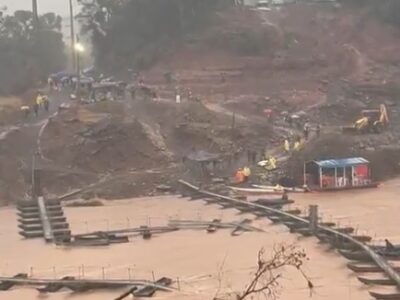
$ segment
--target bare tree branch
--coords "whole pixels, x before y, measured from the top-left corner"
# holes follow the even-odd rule
[[[303,262],[308,259],[304,251],[298,249],[293,245],[287,246],[281,245],[275,247],[272,255],[270,259],[265,259],[265,249],[261,248],[258,253],[257,260],[257,268],[253,275],[251,280],[246,287],[243,292],[235,294],[236,300],[244,300],[252,297],[256,295],[261,295],[266,299],[275,299],[279,282],[282,277],[281,271],[285,267],[292,267],[296,269],[307,282],[308,287],[310,290],[310,296],[312,295],[312,291],[314,286],[302,269]],[[219,284],[218,289],[213,299],[216,300],[221,290],[221,284],[222,280],[219,276]],[[222,273],[223,262],[219,270],[219,275],[223,274]]]
[[[226,259],[227,257],[227,253],[226,253],[222,262],[219,268],[217,276],[218,282],[218,287],[216,292],[213,298],[213,300],[219,300],[218,296],[219,296],[222,286],[223,271],[225,264]]]

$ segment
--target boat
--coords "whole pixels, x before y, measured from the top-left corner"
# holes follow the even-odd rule
[[[332,227],[336,226],[336,223],[332,222],[323,222],[319,223],[320,226],[327,227]]]
[[[258,199],[253,203],[265,206],[281,206],[291,204],[295,203],[294,202],[293,200],[285,200],[281,199],[277,198],[279,199]]]
[[[361,249],[361,247],[357,244],[350,242],[343,242],[331,241],[330,243],[334,248],[343,250],[347,250],[356,251]]]
[[[347,264],[347,266],[348,268],[355,272],[362,273],[368,273],[382,272],[382,270],[379,266],[375,264],[362,263],[352,262],[351,262]],[[397,266],[393,267],[393,269],[398,272],[400,271],[400,266]]]
[[[400,292],[386,293],[382,293],[373,291],[369,291],[369,294],[376,299],[381,300],[400,300]]]
[[[363,251],[355,251],[343,250],[339,250],[339,253],[342,255],[346,258],[351,260],[362,261],[371,261],[372,259],[367,252]],[[400,260],[400,251],[395,251],[379,250],[375,250],[375,252],[383,257],[388,260]]]
[[[267,217],[270,219],[278,219],[283,222],[286,221],[290,221],[303,223],[303,222],[296,219],[295,216],[283,215],[272,215]],[[297,217],[300,218],[302,217]]]
[[[228,188],[235,192],[239,194],[246,195],[261,195],[265,194],[272,195],[282,195],[284,191],[282,190],[271,189],[251,188],[242,188],[238,187],[228,186]]]
[[[271,222],[275,223],[279,223],[282,222],[282,218],[279,216],[268,216],[268,218]]]
[[[129,241],[129,240],[128,236],[123,236],[125,235],[120,236],[116,235],[109,235],[108,238],[110,243],[113,244],[124,243],[128,243]]]
[[[49,283],[36,289],[41,293],[53,293],[57,292],[63,288],[64,287],[62,284],[58,283]],[[60,279],[63,280],[68,280],[70,281],[75,280],[75,277],[70,276],[66,276]]]
[[[358,280],[363,283],[369,285],[396,285],[395,281],[390,278],[384,277],[373,278],[362,276],[357,276]]]
[[[310,228],[306,227],[302,227],[300,228],[291,228],[290,231],[292,233],[298,233],[304,236],[312,236],[313,234],[312,230]]]
[[[308,192],[308,190],[304,188],[300,188],[296,187],[291,188],[291,187],[275,186],[259,185],[253,184],[252,187],[265,190],[277,191],[293,193],[303,193]]]
[[[103,238],[97,237],[99,238],[87,237],[73,237],[75,238],[71,241],[67,241],[67,242],[60,240],[55,240],[55,244],[58,246],[69,246],[67,247],[74,246],[106,246],[110,245],[110,240],[107,238]]]
[[[14,282],[6,281],[0,281],[0,291],[6,291],[12,288],[15,284]],[[28,278],[28,274],[24,273],[20,273],[16,275],[11,278],[20,279],[24,279]]]
[[[354,228],[352,227],[343,227],[339,228],[334,228],[332,229],[338,232],[346,234],[350,234],[354,232]]]
[[[320,243],[327,243],[331,241],[331,237],[328,235],[322,232],[317,232],[317,234],[315,236],[319,239]]]
[[[372,239],[372,237],[371,236],[363,235],[350,235],[352,238],[360,242],[366,243],[371,241]]]
[[[299,209],[290,209],[292,210],[288,210],[284,211],[285,213],[295,215],[299,215],[303,212]]]
[[[364,251],[358,251],[342,250],[338,250],[341,255],[350,260],[361,261],[367,262],[372,261],[372,259],[368,253]]]
[[[287,222],[283,221],[285,222],[281,222],[290,229],[291,229],[308,228],[309,226],[308,224],[299,222],[291,221],[285,221]]]

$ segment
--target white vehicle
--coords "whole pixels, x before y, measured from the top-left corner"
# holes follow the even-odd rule
[[[256,3],[256,9],[259,10],[268,11],[272,10],[270,8],[270,1],[268,0],[261,0]]]
[[[258,0],[256,4],[256,9],[260,10],[264,10],[268,11],[271,10],[272,7],[278,7],[287,4],[294,3],[297,1],[295,0]]]

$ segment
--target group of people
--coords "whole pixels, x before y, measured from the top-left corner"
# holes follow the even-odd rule
[[[293,137],[286,137],[284,140],[284,150],[286,153],[290,153],[292,149],[294,151],[299,151],[303,145],[302,140],[300,136],[297,135]]]
[[[28,106],[21,106],[21,110],[26,120],[26,118],[28,118],[32,110],[36,118],[37,117],[38,117],[40,109],[43,108],[43,110],[47,112],[49,111],[50,101],[47,95],[44,94],[38,91],[37,95],[33,101],[32,107]]]
[[[277,169],[277,159],[273,156],[269,155],[271,156],[265,156],[265,158],[259,162],[257,164],[262,167],[263,167],[268,171],[275,171],[273,170]]]
[[[238,184],[241,183],[247,182],[251,174],[251,170],[250,168],[246,166],[247,167],[237,169],[237,170],[234,177],[234,183]]]
[[[299,135],[294,135],[292,134],[284,139],[284,143],[283,148],[284,146],[284,151],[288,153],[292,150],[295,151],[299,151],[302,147],[305,141],[309,140],[310,133],[312,129],[311,126],[308,121],[304,124],[303,129],[303,138]],[[318,138],[321,132],[321,128],[320,124],[317,124],[314,129],[316,135]]]

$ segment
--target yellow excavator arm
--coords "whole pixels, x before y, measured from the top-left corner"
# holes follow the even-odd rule
[[[386,128],[389,122],[389,118],[386,106],[383,104],[381,104],[378,109],[362,110],[362,117],[353,123],[352,126],[348,126],[342,127],[343,132],[349,132],[347,133],[356,132],[368,132],[379,133],[385,128]]]
[[[379,122],[382,124],[388,124],[389,122],[389,118],[387,112],[386,106],[383,104],[381,104],[380,107],[380,115]]]
[[[361,129],[365,128],[367,125],[368,127],[369,119],[368,117],[364,117],[360,119],[355,122],[354,127],[360,130]]]

